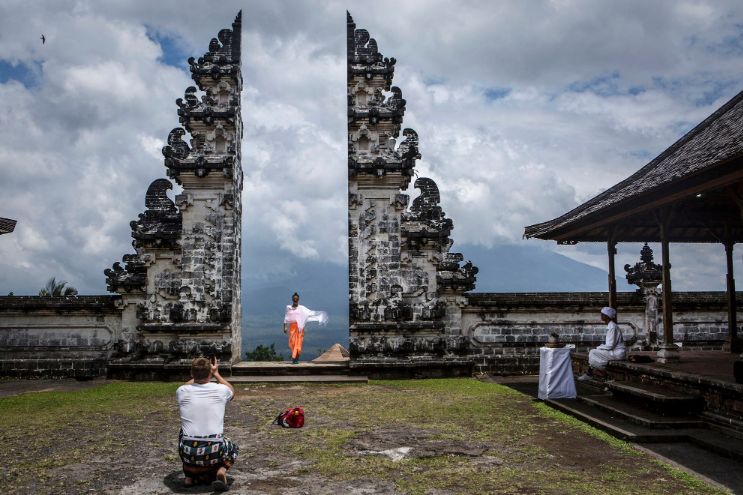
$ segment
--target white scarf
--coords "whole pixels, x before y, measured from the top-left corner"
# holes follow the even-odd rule
[[[285,314],[284,323],[289,323],[296,322],[300,329],[304,329],[305,324],[308,322],[317,322],[321,325],[327,324],[328,318],[327,312],[323,311],[314,311],[309,309],[302,305],[298,305],[296,308],[291,305],[287,305]]]

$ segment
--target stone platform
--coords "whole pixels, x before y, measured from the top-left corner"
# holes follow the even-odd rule
[[[628,399],[643,402],[651,408],[660,408],[670,400],[660,400],[654,391],[664,390],[667,395],[680,394],[700,402],[701,406],[697,412],[706,418],[738,429],[743,433],[743,384],[736,383],[732,370],[738,355],[719,351],[680,351],[680,361],[673,363],[636,363],[628,361],[616,361],[608,363],[607,370],[610,379],[625,385],[624,390],[617,390],[615,395],[624,395]],[[573,354],[573,368],[578,372],[583,372],[588,367],[586,354]],[[632,352],[631,356],[642,356],[655,357],[653,352]]]
[[[306,382],[329,383],[367,383],[367,377],[361,373],[351,371],[348,362],[333,362],[327,363],[301,362],[296,365],[286,361],[241,362],[233,363],[220,363],[220,373],[234,383],[289,383]],[[157,380],[176,381],[187,380],[190,374],[190,361],[179,361],[170,363],[144,362],[126,362],[110,363],[108,367],[108,378],[131,380]]]
[[[645,372],[655,375],[685,379],[697,380],[701,383],[713,384],[718,383],[736,384],[733,372],[735,361],[739,358],[738,354],[720,351],[692,350],[681,350],[680,355],[681,359],[673,363],[660,363],[656,362],[648,363],[617,362],[611,364],[612,368]],[[655,357],[655,351],[632,351],[630,355]],[[743,384],[738,386],[743,390]]]
[[[341,363],[329,363],[301,362],[295,365],[290,362],[280,361],[278,362],[239,362],[232,365],[230,381],[235,384],[256,383],[368,383],[367,377],[357,374],[350,374],[348,361]]]

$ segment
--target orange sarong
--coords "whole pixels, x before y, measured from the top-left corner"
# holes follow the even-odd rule
[[[288,342],[292,357],[292,359],[298,359],[301,354],[302,350],[303,341],[304,333],[304,329],[299,329],[297,322],[291,322],[290,324]]]

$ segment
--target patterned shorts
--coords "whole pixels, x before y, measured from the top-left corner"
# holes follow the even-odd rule
[[[227,438],[220,435],[211,435],[207,437],[191,438],[193,437],[184,438],[182,431],[179,437],[179,454],[183,463],[183,470],[186,475],[197,473],[201,473],[222,467],[231,467],[238,457],[239,449],[237,445]]]

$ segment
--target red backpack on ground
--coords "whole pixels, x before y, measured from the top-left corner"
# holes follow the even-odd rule
[[[293,408],[288,408],[277,416],[273,423],[286,428],[301,428],[304,424],[304,412],[302,407],[295,407]]]

